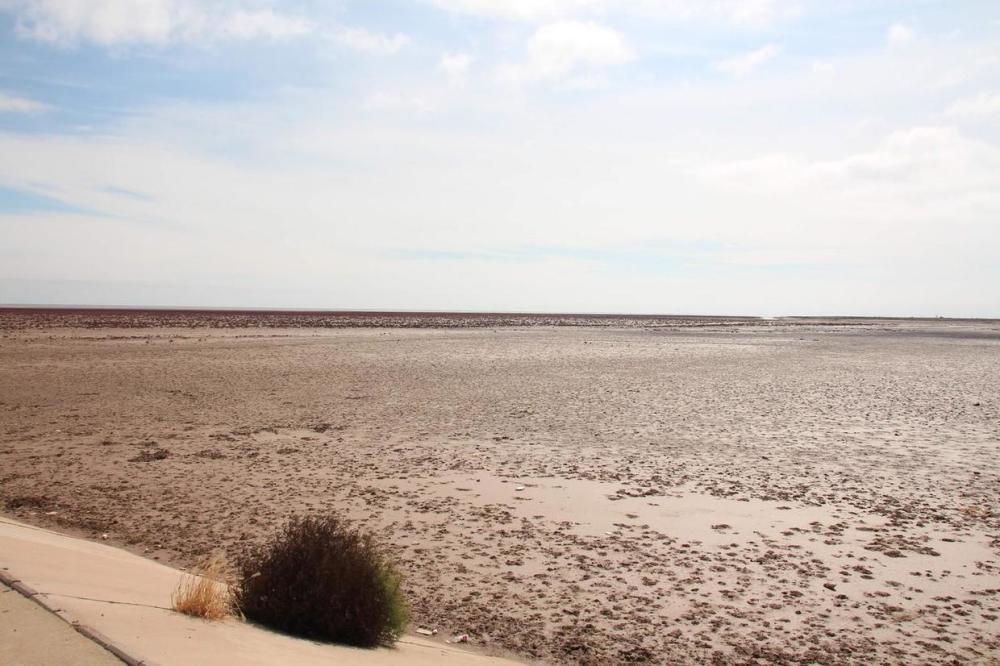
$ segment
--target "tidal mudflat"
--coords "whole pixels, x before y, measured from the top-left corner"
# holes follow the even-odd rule
[[[0,492],[7,512],[25,520],[107,539],[159,559],[185,565],[219,547],[231,552],[264,537],[292,513],[338,511],[375,530],[399,560],[416,626],[433,627],[444,637],[466,632],[475,645],[550,662],[757,663],[996,663],[1000,652],[1000,321],[778,320],[356,314],[350,319],[305,314],[10,312],[0,313]]]

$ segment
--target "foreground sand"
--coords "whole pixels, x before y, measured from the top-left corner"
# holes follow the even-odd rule
[[[0,350],[0,490],[9,512],[38,524],[60,524],[183,565],[220,544],[233,551],[269,533],[291,512],[341,510],[378,532],[401,561],[417,624],[471,636],[476,644],[552,661],[787,662],[991,663],[1000,660],[1000,429],[1000,325],[995,322],[692,322],[575,327],[411,329],[246,328],[163,328],[153,319],[119,328],[52,328],[53,319],[9,319]]]

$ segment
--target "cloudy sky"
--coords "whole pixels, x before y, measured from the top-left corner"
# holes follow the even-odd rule
[[[1000,5],[994,0],[385,0],[0,0],[0,303],[28,303],[752,314],[838,314],[1000,316]]]

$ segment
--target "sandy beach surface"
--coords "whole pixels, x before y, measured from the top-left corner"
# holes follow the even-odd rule
[[[468,632],[475,646],[554,663],[1000,663],[1000,321],[782,320],[504,315],[0,311],[0,497],[9,516],[110,542],[182,567],[220,546],[231,553],[270,534],[291,513],[338,511],[376,532],[401,563],[415,626],[438,628],[441,638]]]

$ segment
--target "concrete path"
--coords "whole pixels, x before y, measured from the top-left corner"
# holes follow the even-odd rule
[[[79,633],[59,617],[5,585],[0,584],[0,664],[24,666],[49,666],[53,664],[72,664],[80,666],[121,666],[122,662],[96,643]]]
[[[517,662],[482,655],[417,636],[406,635],[394,649],[365,650],[317,643],[284,636],[232,619],[215,623],[196,619],[169,610],[170,596],[182,574],[177,570],[118,549],[0,518],[0,574],[33,590],[41,602],[68,622],[76,622],[121,653],[126,660],[149,665],[248,664],[292,663],[304,666],[338,664],[345,666],[444,666],[463,664],[498,666]],[[3,616],[5,620],[12,613],[25,633],[14,640],[9,638],[12,632],[0,632],[0,663],[23,663],[4,659],[5,651],[22,644],[70,644],[65,624],[58,628],[39,619],[35,610],[45,612],[30,601],[31,613],[11,598],[11,611]],[[52,659],[26,663],[51,664],[90,664],[82,658],[64,659],[54,651]]]

